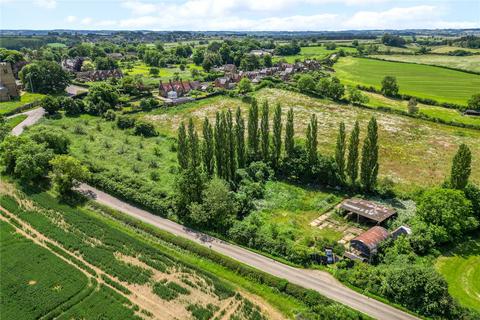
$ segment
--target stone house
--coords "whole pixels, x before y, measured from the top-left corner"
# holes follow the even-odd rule
[[[0,101],[8,101],[13,98],[16,98],[20,96],[19,92],[13,72],[10,62],[0,62]]]

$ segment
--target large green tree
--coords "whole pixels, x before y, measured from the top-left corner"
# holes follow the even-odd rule
[[[398,95],[399,87],[396,78],[393,76],[385,76],[382,81],[381,86],[381,92],[386,96],[392,97],[396,97]]]
[[[287,114],[287,120],[285,128],[285,150],[287,157],[292,157],[294,153],[295,146],[294,139],[294,113],[292,108],[290,108]]]
[[[189,164],[189,159],[188,144],[186,131],[185,126],[183,122],[181,122],[178,129],[177,148],[177,155],[178,163],[181,169],[187,169]]]
[[[317,139],[318,131],[318,124],[317,119],[315,114],[312,114],[307,128],[306,135],[306,146],[309,164],[312,165],[316,164],[318,159],[317,151],[318,145]]]
[[[70,78],[67,72],[63,70],[61,66],[57,63],[52,61],[47,61],[38,61],[28,64],[20,71],[19,76],[22,81],[25,90],[31,92],[48,94],[53,93],[59,93],[63,92],[70,82]]]
[[[467,186],[469,177],[471,173],[471,152],[468,146],[464,144],[461,144],[458,150],[453,159],[450,178],[450,183],[452,188],[457,189],[463,189]]]
[[[233,121],[233,115],[231,109],[228,109],[226,115],[226,156],[227,162],[226,160],[227,176],[227,181],[233,181],[235,177],[235,173],[237,166],[235,155],[235,135]]]
[[[246,164],[246,160],[245,139],[245,126],[240,107],[237,107],[236,114],[235,134],[236,136],[236,148],[237,164],[239,168],[244,168]]]
[[[342,121],[339,126],[339,131],[337,136],[335,156],[335,161],[336,163],[339,176],[341,182],[345,182],[345,164],[346,142],[346,138],[345,125]]]
[[[215,166],[214,157],[214,144],[213,129],[207,117],[206,116],[203,125],[203,135],[202,150],[203,166],[204,170],[208,177],[211,177],[214,173]]]
[[[359,141],[360,129],[358,121],[356,121],[353,129],[350,135],[348,149],[347,166],[346,168],[348,177],[351,185],[355,186],[358,175],[358,170],[359,148]]]
[[[275,110],[273,122],[273,133],[272,142],[273,146],[272,155],[272,162],[273,168],[278,168],[280,160],[281,152],[282,136],[281,138],[282,132],[282,122],[281,118],[282,114],[282,110],[280,104],[277,104]]]
[[[250,107],[249,112],[248,121],[247,142],[248,152],[250,160],[254,159],[254,160],[258,159],[259,143],[259,136],[258,123],[259,125],[258,116],[259,115],[258,108],[257,100],[253,100]]]
[[[58,155],[53,158],[50,162],[52,169],[50,175],[53,182],[56,190],[61,196],[65,196],[72,192],[72,188],[79,186],[80,182],[88,177],[88,169],[82,165],[80,161],[68,155]]]
[[[217,112],[216,117],[214,134],[215,142],[215,152],[216,168],[217,176],[223,178],[225,177],[225,170],[228,170],[225,166],[225,117],[224,113]]]
[[[269,122],[269,106],[267,101],[265,100],[262,107],[261,128],[260,132],[261,134],[261,152],[262,158],[265,163],[268,163],[270,156],[269,158],[270,150],[270,145]]]
[[[475,229],[478,225],[478,222],[473,215],[472,204],[465,196],[464,191],[450,189],[434,188],[425,192],[418,204],[417,211],[415,217],[416,221],[423,222],[426,226],[426,231],[432,234],[433,240],[438,244],[452,241],[461,238],[467,231]],[[420,224],[414,222],[414,227]]]
[[[372,117],[368,125],[367,135],[365,138],[362,149],[361,170],[360,179],[361,177],[361,183],[363,187],[366,191],[372,191],[375,187],[377,179],[379,167],[378,158],[378,130],[376,118]]]

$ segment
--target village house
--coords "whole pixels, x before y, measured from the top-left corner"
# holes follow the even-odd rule
[[[77,72],[76,74],[76,78],[82,81],[102,81],[111,78],[122,78],[123,74],[121,70],[119,69],[114,69],[112,70],[101,70],[89,71]]]
[[[81,68],[85,59],[86,58],[81,57],[77,57],[75,58],[71,58],[62,60],[61,65],[64,70],[72,72],[77,72],[81,71]]]
[[[185,95],[192,90],[200,90],[201,86],[200,82],[196,81],[185,81],[181,80],[177,81],[168,80],[170,81],[165,83],[162,81],[160,81],[159,88],[159,95],[165,98],[176,99]]]
[[[1,62],[0,65],[0,101],[8,101],[14,98],[19,97],[19,92],[14,75],[12,69],[10,62]]]

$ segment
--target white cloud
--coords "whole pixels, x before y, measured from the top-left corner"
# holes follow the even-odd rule
[[[73,23],[73,22],[77,21],[77,17],[75,16],[69,15],[71,16],[67,16],[65,20],[65,21],[69,23]]]
[[[84,25],[88,25],[92,24],[93,20],[92,18],[88,17],[81,19],[80,23]]]
[[[52,9],[56,8],[57,4],[57,1],[55,0],[34,0],[34,4],[39,7],[48,9]]]

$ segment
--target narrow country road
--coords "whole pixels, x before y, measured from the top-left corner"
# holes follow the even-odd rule
[[[304,287],[315,290],[325,296],[366,314],[376,319],[395,320],[417,319],[416,317],[374,299],[369,298],[350,289],[343,285],[330,274],[322,271],[295,268],[281,263],[269,258],[186,227],[133,206],[88,185],[82,184],[78,190],[100,203],[120,211],[144,222],[176,235],[189,239],[206,246],[222,254],[263,271]]]
[[[26,119],[12,129],[12,135],[17,136],[19,136],[24,130],[24,128],[33,125],[39,121],[43,116],[45,114],[45,110],[42,107],[34,109],[21,113],[11,116],[7,118],[12,118],[16,116],[22,115],[26,115],[27,117]]]
[[[263,271],[287,280],[292,283],[314,290],[325,296],[366,314],[374,318],[384,320],[409,320],[418,318],[379,301],[360,294],[345,286],[328,273],[320,271],[296,268],[286,265],[269,258],[186,227],[164,218],[152,214],[129,204],[105,193],[86,184],[82,184],[79,188],[81,192],[85,193],[101,204],[108,206],[161,229],[204,245],[222,254]],[[42,107],[22,113],[28,117],[12,130],[12,134],[17,136],[21,134],[25,127],[33,125],[41,119],[45,112]]]

